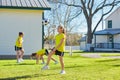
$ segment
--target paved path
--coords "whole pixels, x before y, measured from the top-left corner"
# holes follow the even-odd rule
[[[100,58],[103,57],[98,54],[97,53],[91,54],[87,53],[89,54],[83,54],[85,53],[81,54],[81,56],[85,57],[94,58]]]
[[[119,58],[120,60],[120,56],[112,56],[104,57],[99,54],[95,53],[91,54],[87,53],[89,54],[84,53],[82,54],[81,55],[81,56],[91,58]]]

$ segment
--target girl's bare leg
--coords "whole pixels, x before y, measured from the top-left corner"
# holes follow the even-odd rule
[[[20,50],[16,51],[16,56],[18,64],[20,61],[19,62],[20,56],[20,51],[18,51]]]
[[[64,66],[63,57],[61,56],[59,56],[59,58],[61,66],[61,70],[64,70]]]
[[[41,59],[43,64],[45,63],[43,56],[41,56],[40,59]]]
[[[53,51],[49,53],[46,65],[47,67],[49,65],[51,57],[55,52],[54,53]]]
[[[52,59],[55,63],[57,61],[55,59],[51,57],[51,61]]]
[[[24,54],[24,49],[21,50],[21,54],[20,58],[22,59]]]

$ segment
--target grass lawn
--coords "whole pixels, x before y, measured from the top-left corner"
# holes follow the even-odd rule
[[[67,52],[64,57],[65,66],[66,74],[63,75],[59,74],[60,70],[60,64],[55,65],[53,61],[51,61],[50,66],[50,70],[40,71],[42,70],[40,70],[43,65],[37,65],[35,64],[35,60],[30,60],[26,59],[23,63],[18,64],[17,65],[16,60],[0,60],[0,80],[120,80],[120,59],[104,58],[85,58],[80,56],[81,53],[73,53],[73,56],[69,56],[69,55]],[[59,58],[57,56],[52,56],[57,59]]]

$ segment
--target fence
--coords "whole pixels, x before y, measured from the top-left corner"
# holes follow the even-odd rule
[[[80,50],[80,46],[67,46],[65,48],[66,50],[70,50],[70,47],[71,47],[72,50]]]
[[[95,46],[96,44],[95,48],[101,48],[114,49],[120,49],[120,43],[96,43]]]

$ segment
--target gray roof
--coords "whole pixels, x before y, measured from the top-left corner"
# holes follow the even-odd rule
[[[111,35],[120,34],[120,28],[116,29],[108,29],[97,31],[93,34],[95,35]]]
[[[0,8],[15,8],[20,9],[18,8],[23,9],[39,9],[46,10],[50,10],[50,6],[48,2],[46,1],[48,0],[0,0]]]
[[[81,38],[80,41],[81,42],[86,41],[86,36],[85,36]]]

